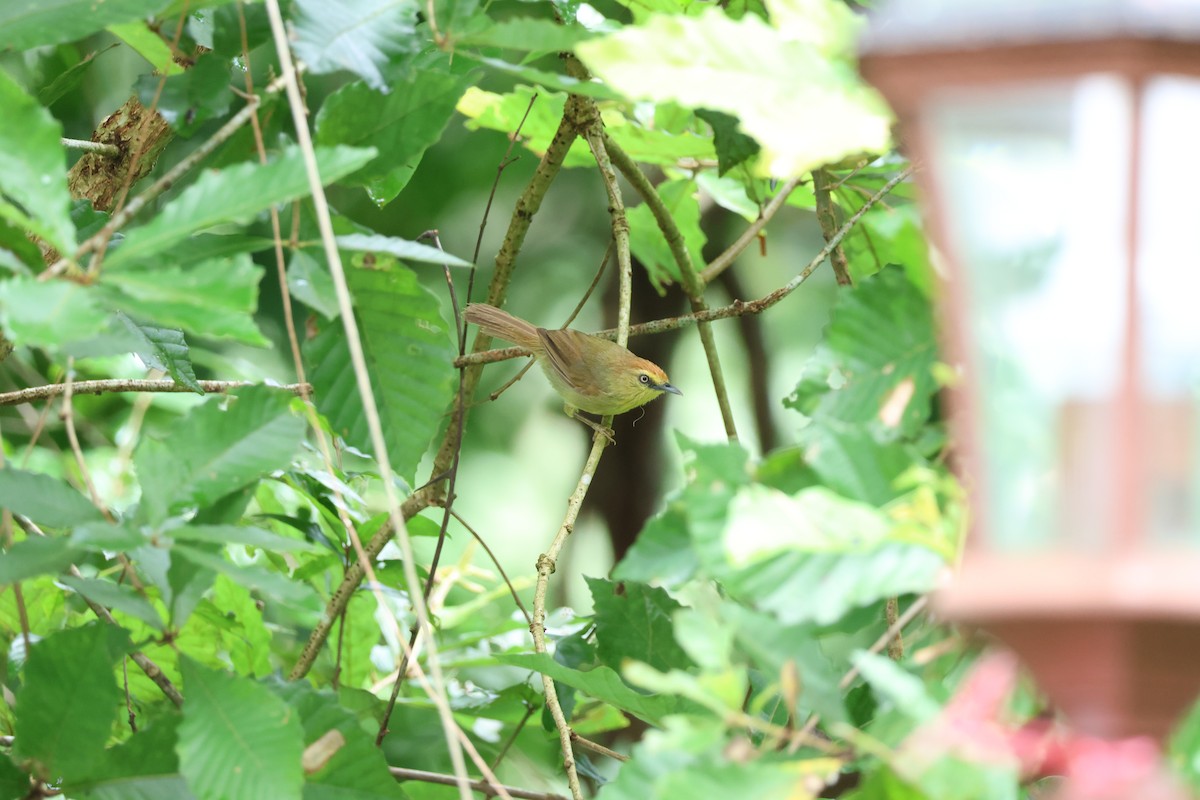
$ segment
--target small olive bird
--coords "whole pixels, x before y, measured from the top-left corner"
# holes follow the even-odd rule
[[[638,357],[624,347],[605,339],[568,328],[552,330],[538,327],[489,304],[471,303],[465,309],[466,320],[477,325],[484,333],[506,340],[531,351],[551,384],[564,401],[566,414],[586,424],[612,441],[612,431],[576,413],[580,411],[601,416],[620,414],[641,406],[665,393],[683,394],[670,383],[664,371],[654,363]]]

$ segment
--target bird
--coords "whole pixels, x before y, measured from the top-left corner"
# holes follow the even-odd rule
[[[578,415],[580,411],[601,416],[617,415],[639,407],[666,393],[682,395],[681,391],[670,383],[663,369],[614,342],[569,328],[555,329],[540,328],[497,307],[484,303],[468,303],[464,313],[466,321],[477,325],[484,333],[513,343],[530,351],[536,359],[550,383],[564,401],[566,415],[587,425],[610,441],[614,441],[611,429]]]

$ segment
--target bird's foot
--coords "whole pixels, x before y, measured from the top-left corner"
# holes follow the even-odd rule
[[[585,417],[578,413],[570,415],[575,419],[583,423],[594,430],[598,434],[602,435],[607,439],[609,443],[615,445],[615,441],[613,429],[603,425]]]

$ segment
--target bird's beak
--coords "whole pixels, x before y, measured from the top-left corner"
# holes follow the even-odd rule
[[[658,389],[664,392],[668,392],[682,397],[682,392],[671,384],[669,383],[665,383],[658,385]]]

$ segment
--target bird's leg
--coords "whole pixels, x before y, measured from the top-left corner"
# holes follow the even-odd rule
[[[615,440],[612,429],[604,426],[582,415],[578,409],[568,404],[563,406],[565,413],[570,417],[583,423],[605,437],[611,444],[615,444]]]

